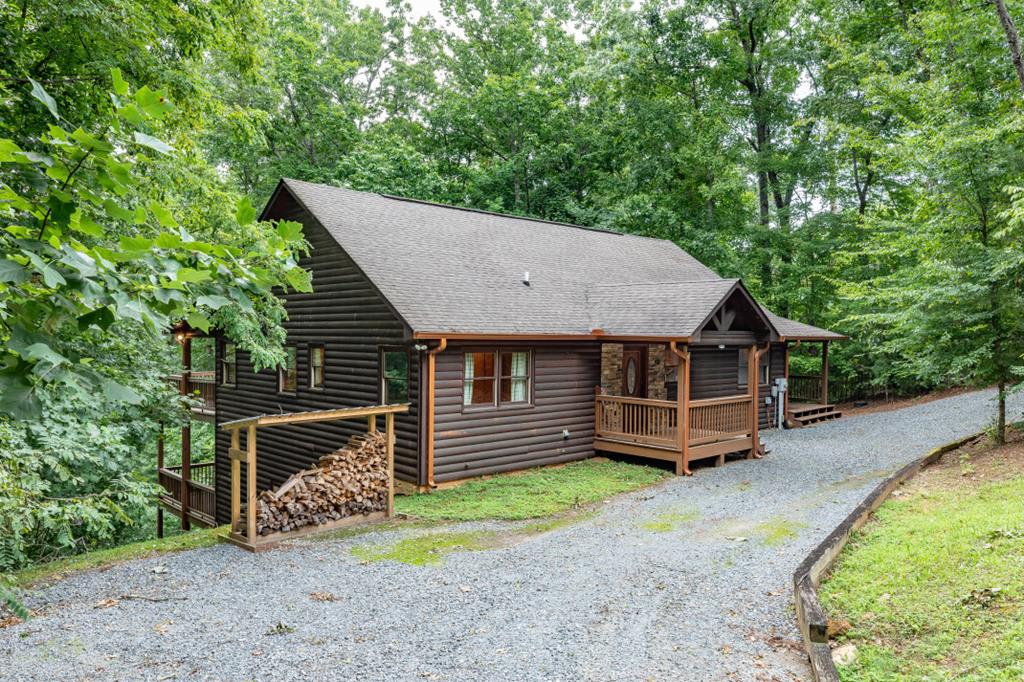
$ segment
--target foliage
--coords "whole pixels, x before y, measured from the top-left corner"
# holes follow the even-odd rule
[[[421,519],[441,519],[465,521],[484,519],[526,519],[546,516],[598,501],[613,495],[648,486],[665,479],[669,474],[661,469],[622,462],[589,460],[561,466],[500,475],[464,483],[456,487],[419,495],[395,498],[398,511]]]
[[[834,617],[849,620],[854,626],[844,637],[858,646],[858,657],[852,665],[839,669],[843,680],[950,679],[1000,680],[1019,679],[1024,673],[1024,592],[1019,576],[1024,550],[1020,534],[1022,522],[1020,501],[1024,495],[1024,478],[1018,477],[974,487],[957,485],[947,489],[933,484],[905,498],[887,501],[877,512],[877,518],[850,542],[821,592],[826,610]]]
[[[212,546],[220,542],[219,537],[225,534],[227,527],[199,529],[166,537],[162,539],[150,539],[132,542],[109,548],[35,565],[19,571],[12,576],[12,584],[20,588],[28,588],[41,582],[53,580],[81,571],[104,568],[125,561],[147,558],[165,553],[182,551]]]

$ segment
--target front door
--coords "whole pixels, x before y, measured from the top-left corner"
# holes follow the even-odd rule
[[[622,396],[644,398],[647,394],[647,346],[624,346],[623,353],[622,375],[623,379]]]

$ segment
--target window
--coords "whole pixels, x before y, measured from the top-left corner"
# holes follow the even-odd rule
[[[315,389],[320,389],[324,387],[325,350],[323,345],[310,345],[309,350],[309,362],[310,374],[309,376],[310,388]]]
[[[297,388],[297,347],[288,345],[285,349],[285,361],[283,365],[278,368],[278,376],[279,392],[286,393],[294,393]]]
[[[527,402],[529,398],[529,354],[523,350],[514,352],[501,352],[501,370],[499,403],[512,403]]]
[[[232,386],[236,384],[237,370],[237,349],[236,344],[226,342],[223,348],[221,385]]]
[[[504,352],[474,352],[466,353],[464,359],[463,404],[467,406],[493,406],[509,404],[528,404],[530,400],[530,353],[526,351],[508,351]]]
[[[495,354],[490,352],[465,353],[463,395],[464,405],[493,405],[495,401],[494,391],[495,383]]]
[[[738,352],[739,357],[738,364],[738,384],[740,388],[746,388],[748,381],[747,373],[748,371],[748,349],[741,348]],[[765,352],[761,357],[759,368],[759,385],[766,385],[769,383],[770,373],[769,352]]]
[[[383,350],[381,354],[381,403],[386,404],[397,404],[409,402],[409,356],[407,350]]]

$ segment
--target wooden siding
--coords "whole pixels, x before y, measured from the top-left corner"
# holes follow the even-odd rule
[[[593,455],[595,388],[600,384],[600,344],[565,344],[506,345],[451,345],[437,357],[435,404],[435,482],[441,482],[499,472],[582,459]],[[527,407],[488,409],[463,407],[463,353],[472,350],[492,350],[496,348],[532,350],[533,404]],[[563,429],[569,429],[569,438],[563,438]]]
[[[270,212],[271,217],[301,221],[312,250],[300,263],[312,272],[314,292],[306,294],[292,293],[284,296],[289,318],[284,324],[288,334],[287,344],[297,346],[297,389],[294,395],[278,394],[276,370],[253,373],[248,354],[239,350],[236,386],[217,386],[217,424],[258,414],[373,405],[379,403],[379,346],[402,346],[410,349],[410,413],[396,415],[395,473],[401,479],[419,483],[418,428],[419,380],[418,353],[411,350],[411,337],[405,326],[363,274],[324,229],[311,219],[286,192],[281,192]],[[365,421],[286,426],[260,432],[257,487],[260,491],[280,484],[293,473],[307,467],[319,457],[345,444],[351,434],[365,431]],[[228,488],[230,468],[227,452],[230,434],[217,432],[216,464],[218,485],[217,522],[226,523],[230,514]],[[325,383],[322,389],[309,389],[309,344],[322,344],[325,349]]]
[[[740,347],[729,347],[722,349],[711,347],[691,346],[692,365],[691,370],[691,400],[725,397],[746,392],[746,382],[739,383],[739,355]],[[771,382],[785,374],[785,343],[772,343],[770,352],[769,378]],[[764,397],[770,394],[770,384],[761,384],[759,388],[759,428],[769,428],[774,406],[764,404]]]

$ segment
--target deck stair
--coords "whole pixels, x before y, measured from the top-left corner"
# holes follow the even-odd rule
[[[826,404],[791,403],[787,412],[787,419],[798,426],[804,426],[816,423],[840,418],[843,414],[836,409],[836,405]]]

